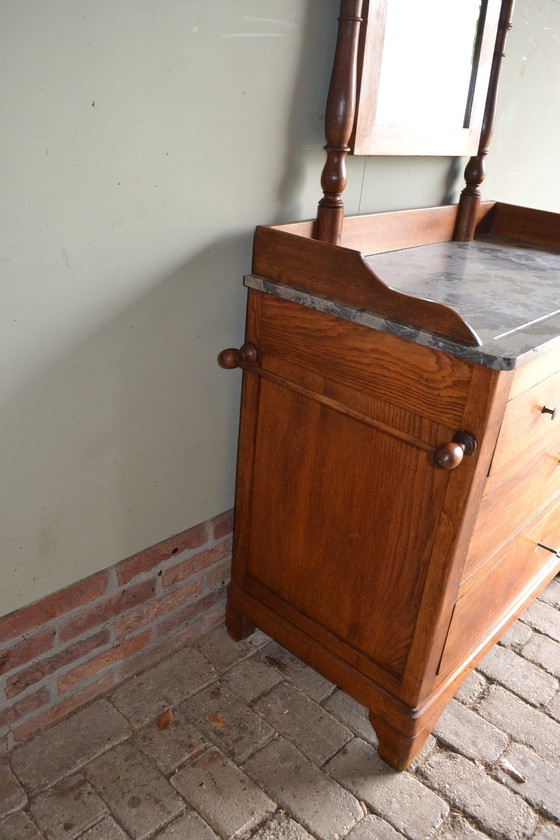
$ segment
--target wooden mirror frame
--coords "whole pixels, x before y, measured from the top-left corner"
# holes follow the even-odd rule
[[[387,48],[393,48],[387,37],[387,15],[397,0],[364,0],[359,38],[356,107],[353,132],[349,144],[351,153],[362,155],[413,155],[470,156],[477,152],[500,12],[501,0],[480,0],[480,12],[472,46],[472,63],[469,83],[465,89],[461,110],[463,115],[458,122],[432,125],[428,116],[414,122],[403,117],[398,122],[386,123],[378,113],[378,105],[382,86],[389,87],[393,82],[386,63]],[[417,36],[422,55],[437,52],[442,41],[452,41],[456,33],[438,29],[434,21],[426,19],[426,27]],[[402,62],[402,76],[410,74],[406,49],[399,41],[395,48],[402,53],[399,57]],[[424,101],[429,103],[433,96],[432,91],[424,86],[423,91]],[[447,68],[442,65],[440,69],[443,77]]]
[[[362,70],[366,37],[363,33],[364,17],[369,11],[369,0],[341,0],[337,42],[327,102],[325,125],[327,159],[321,177],[323,197],[319,202],[315,238],[331,244],[339,244],[341,238],[344,208],[341,197],[346,185],[346,155],[352,151],[350,144],[355,132],[359,96],[364,96]],[[471,159],[465,173],[467,185],[461,197],[455,238],[465,240],[472,238],[473,221],[480,198],[479,188],[485,176],[484,162],[492,134],[500,70],[507,33],[511,27],[514,0],[489,0],[488,7],[492,9],[492,21],[497,3],[499,7],[499,18],[492,32],[486,30],[485,38],[493,37],[493,53],[489,72],[484,71],[481,76],[485,81],[484,104],[478,151]],[[360,78],[363,85],[359,89]]]

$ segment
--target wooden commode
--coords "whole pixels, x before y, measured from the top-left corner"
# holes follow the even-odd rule
[[[401,770],[417,755],[443,709],[464,678],[560,568],[560,215],[470,198],[461,205],[346,218],[336,236],[317,237],[317,222],[306,222],[256,229],[252,274],[247,277],[248,311],[244,345],[219,354],[222,367],[244,370],[238,458],[233,567],[227,607],[228,631],[239,640],[258,626],[367,707],[378,737],[380,756]]]

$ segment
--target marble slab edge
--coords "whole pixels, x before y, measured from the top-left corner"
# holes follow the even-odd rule
[[[560,315],[556,315],[499,338],[486,338],[480,346],[469,345],[430,331],[420,328],[359,308],[257,275],[251,274],[244,277],[245,286],[306,307],[389,334],[408,340],[423,346],[438,350],[466,361],[496,370],[511,370],[560,345]]]

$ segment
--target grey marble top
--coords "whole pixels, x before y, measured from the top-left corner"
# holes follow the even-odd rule
[[[491,368],[505,370],[521,365],[560,342],[560,249],[535,246],[496,237],[487,237],[470,243],[444,242],[367,256],[367,264],[385,284],[402,293],[445,304],[455,309],[480,338],[480,346],[472,346],[359,309],[253,275],[245,278],[246,285],[415,342]]]

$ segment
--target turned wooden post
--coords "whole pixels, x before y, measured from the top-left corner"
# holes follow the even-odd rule
[[[357,86],[357,62],[362,6],[363,0],[341,0],[337,43],[326,109],[325,128],[327,160],[322,173],[321,186],[325,196],[319,201],[316,232],[316,239],[333,244],[339,244],[341,237],[344,212],[344,206],[341,195],[346,185],[346,174],[345,157],[350,150],[348,145],[354,126]]]
[[[500,71],[505,52],[505,45],[508,33],[511,28],[514,0],[502,0],[502,4],[496,38],[481,132],[478,154],[470,158],[464,173],[466,185],[462,192],[460,197],[454,236],[455,241],[473,241],[477,219],[477,214],[481,198],[480,187],[485,177],[486,171],[486,158],[491,140],[494,126]]]

